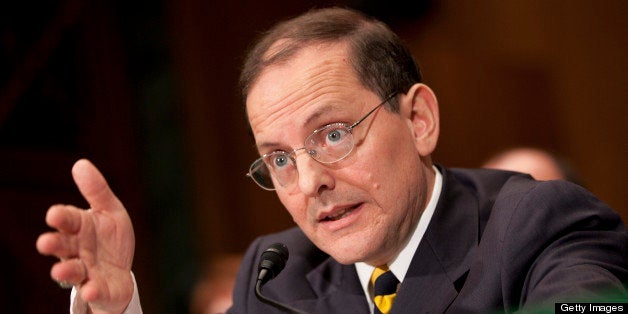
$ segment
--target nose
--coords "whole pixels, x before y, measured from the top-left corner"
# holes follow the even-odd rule
[[[299,153],[295,158],[297,164],[298,178],[298,185],[301,192],[308,196],[317,196],[325,190],[333,189],[335,184],[335,180],[331,173],[329,168],[313,159],[306,153]]]

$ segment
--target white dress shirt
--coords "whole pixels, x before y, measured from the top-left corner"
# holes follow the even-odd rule
[[[82,298],[78,297],[76,288],[72,287],[71,295],[70,314],[83,314],[88,313],[88,306],[86,302]],[[131,274],[134,286],[133,295],[131,300],[129,304],[123,313],[124,314],[142,314],[143,312],[141,307],[137,285],[133,272]]]
[[[415,228],[409,241],[399,254],[388,266],[397,279],[402,283],[409,268],[411,262],[422,238],[430,222],[438,201],[442,188],[442,176],[437,168],[433,167],[435,171],[435,182],[430,199],[421,216],[418,223]],[[376,267],[360,262],[355,264],[356,270],[367,299],[371,313],[373,313],[373,292],[369,287],[370,278],[375,268]]]

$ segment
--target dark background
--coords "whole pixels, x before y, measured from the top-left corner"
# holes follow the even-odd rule
[[[46,209],[53,203],[69,203],[87,207],[71,181],[70,170],[74,160],[86,156],[98,166],[127,207],[135,225],[137,248],[134,266],[145,313],[187,313],[193,287],[209,260],[223,253],[240,253],[255,236],[292,226],[291,219],[272,194],[257,187],[243,175],[256,154],[246,129],[236,86],[239,65],[247,46],[258,33],[281,19],[300,13],[309,8],[334,4],[359,8],[384,20],[405,40],[421,64],[426,81],[439,97],[442,126],[435,161],[448,166],[476,167],[499,150],[520,144],[544,148],[566,157],[580,174],[586,186],[628,220],[625,186],[626,180],[628,80],[628,2],[620,0],[594,1],[323,1],[219,1],[185,0],[181,1],[25,0],[0,3],[0,251],[2,259],[0,313],[68,313],[69,291],[58,288],[48,275],[55,258],[38,256],[34,247],[37,236],[48,229],[44,222]]]

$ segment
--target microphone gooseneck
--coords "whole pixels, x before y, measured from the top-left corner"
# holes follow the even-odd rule
[[[255,296],[262,302],[270,305],[287,313],[306,314],[304,312],[266,297],[262,293],[261,289],[264,284],[278,275],[284,268],[289,256],[287,247],[281,243],[275,243],[270,246],[262,253],[258,267],[258,276],[255,288]]]

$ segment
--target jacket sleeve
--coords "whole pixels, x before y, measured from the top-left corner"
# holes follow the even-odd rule
[[[504,232],[503,272],[505,278],[512,278],[510,285],[521,288],[509,291],[521,291],[518,297],[520,305],[524,308],[541,304],[552,306],[556,302],[579,301],[609,301],[618,298],[626,300],[628,296],[624,285],[628,279],[628,234],[618,214],[586,190],[574,184],[563,181],[547,181],[534,186],[518,197],[509,198],[516,208]],[[515,274],[519,270],[526,270],[526,274]]]

